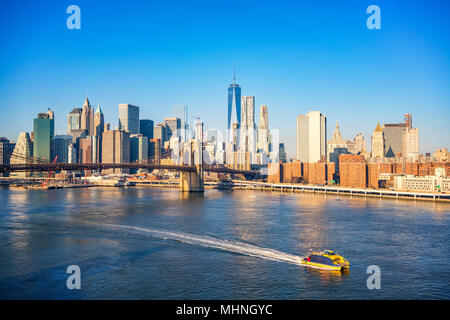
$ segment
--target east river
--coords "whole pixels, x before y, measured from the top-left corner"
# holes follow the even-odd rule
[[[128,188],[92,188],[57,190],[13,190],[0,186],[0,299],[450,299],[450,204],[402,200],[353,198],[345,196],[238,191],[226,192],[208,190],[203,194],[184,194],[175,189]],[[296,264],[297,259],[315,250],[333,249],[351,262],[350,272],[344,273],[310,269]],[[371,264],[380,267],[381,288],[369,290],[367,286],[367,269]],[[69,265],[79,265],[81,289],[68,290],[66,283],[69,275],[66,270]]]

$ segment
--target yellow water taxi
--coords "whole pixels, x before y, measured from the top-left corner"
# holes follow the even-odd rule
[[[329,270],[342,271],[349,268],[350,263],[343,257],[330,250],[326,250],[320,253],[315,252],[308,256],[301,259],[301,263],[314,268],[325,269]]]

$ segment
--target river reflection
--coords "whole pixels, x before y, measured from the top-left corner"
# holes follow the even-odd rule
[[[208,189],[204,194],[182,193],[175,189],[127,188],[91,188],[60,190],[13,190],[0,187],[0,200],[3,207],[0,213],[0,298],[73,299],[107,298],[184,299],[370,299],[410,299],[423,298],[448,299],[450,225],[449,205],[427,202],[311,194],[276,193],[245,190],[226,192]],[[304,256],[314,251],[333,249],[351,262],[350,272],[342,273],[308,268],[281,260],[270,260],[257,255],[239,253],[240,248],[253,248],[252,244],[263,250],[276,250],[287,257]],[[80,265],[85,280],[82,292],[70,292],[65,289],[65,268],[71,264]],[[383,275],[382,290],[370,293],[366,286],[367,267],[373,264],[380,266]],[[222,245],[236,240],[236,252],[179,241],[184,236],[217,241]],[[173,233],[177,239],[152,236],[160,229]],[[414,265],[426,265],[417,275]]]

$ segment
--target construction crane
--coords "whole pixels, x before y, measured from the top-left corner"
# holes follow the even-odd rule
[[[47,185],[52,173],[53,173],[53,171],[52,169],[49,173],[49,174],[46,181],[42,183],[42,186],[47,186]],[[58,159],[58,155],[56,155],[56,156],[52,163],[56,163],[57,159]]]

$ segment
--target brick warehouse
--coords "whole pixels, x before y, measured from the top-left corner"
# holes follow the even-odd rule
[[[270,183],[279,183],[283,182],[292,183],[298,183],[298,182],[314,184],[329,184],[329,182],[335,180],[335,164],[331,162],[304,163],[297,161],[289,163],[273,163],[268,165],[268,177],[267,181]]]
[[[364,156],[360,155],[346,154],[340,154],[339,157],[340,184],[341,186],[361,188],[365,188],[367,185],[366,162]]]
[[[339,156],[340,173],[335,171],[335,164],[331,162],[303,163],[296,160],[289,163],[282,163],[269,164],[268,171],[268,182],[273,183],[298,183],[321,184],[329,184],[333,181],[338,182],[342,186],[346,187],[367,188],[375,188],[384,187],[379,185],[380,175],[408,175],[421,176],[434,175],[436,167],[444,167],[446,171],[446,175],[450,177],[450,162],[434,162],[430,161],[414,162],[406,162],[401,158],[377,160],[370,159],[368,163],[362,155],[343,154]]]

